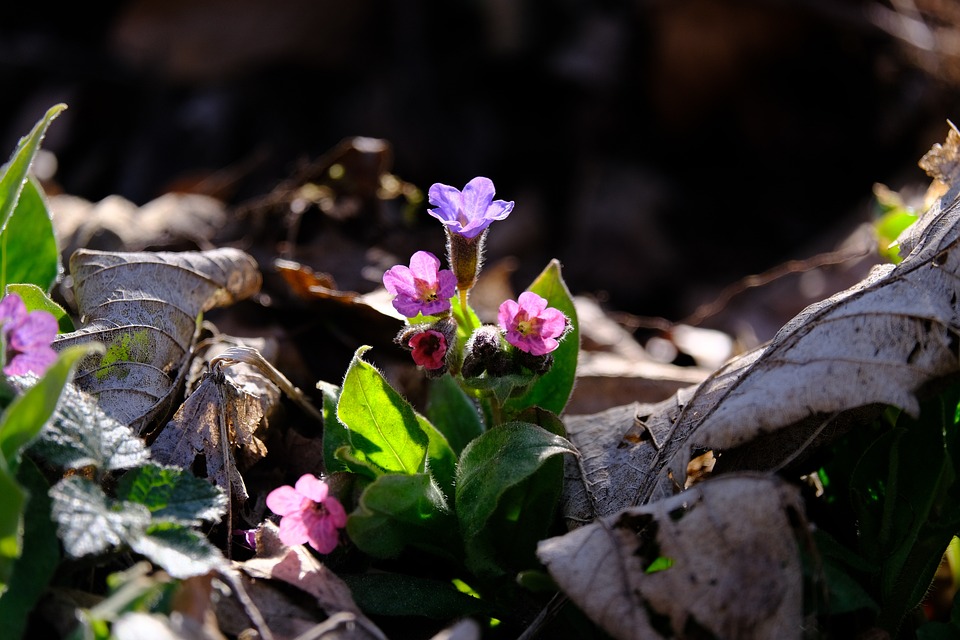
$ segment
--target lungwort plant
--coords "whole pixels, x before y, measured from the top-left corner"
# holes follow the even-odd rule
[[[431,382],[425,415],[418,412],[365,357],[370,347],[358,348],[339,388],[323,382],[324,460],[329,482],[354,509],[346,516],[339,500],[329,495],[326,485],[306,475],[293,487],[279,487],[268,499],[268,506],[281,516],[280,537],[289,544],[308,542],[319,552],[330,552],[337,528],[344,527],[350,544],[374,559],[430,558],[431,574],[444,579],[432,591],[424,582],[384,576],[421,591],[427,603],[454,580],[464,589],[504,603],[513,598],[516,576],[541,568],[534,554],[537,542],[555,530],[555,513],[563,482],[563,454],[575,454],[559,417],[573,389],[579,344],[574,304],[554,260],[518,299],[503,301],[495,324],[482,324],[468,300],[481,268],[484,243],[491,223],[508,217],[514,203],[495,199],[492,181],[477,176],[461,190],[438,183],[429,190],[430,214],[443,222],[447,238],[447,270],[433,253],[417,251],[406,265],[396,265],[384,273],[383,283],[406,322],[396,339]],[[390,603],[377,597],[378,585],[367,576],[350,582],[360,603],[382,613]]]

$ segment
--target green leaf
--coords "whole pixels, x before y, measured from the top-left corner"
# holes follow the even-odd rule
[[[446,438],[455,453],[459,454],[468,443],[485,431],[477,406],[450,375],[445,375],[431,381],[426,410],[429,419]]]
[[[63,479],[50,489],[50,496],[53,500],[52,515],[57,524],[58,533],[66,552],[73,557],[80,557],[89,554],[103,552],[114,546],[125,545],[142,535],[151,520],[150,512],[144,505],[110,499],[97,484],[78,476],[72,476]]]
[[[541,533],[546,531],[562,485],[562,458],[550,459],[559,454],[577,454],[575,447],[567,440],[538,426],[523,422],[509,422],[489,430],[466,447],[462,453],[458,473],[455,503],[461,531],[466,542],[467,564],[475,573],[493,575],[504,571],[503,563],[533,556],[533,546]]]
[[[204,574],[225,565],[225,561],[218,549],[211,544],[207,538],[187,527],[175,523],[165,522],[151,525],[143,535],[133,537],[130,541],[131,548],[138,553],[142,554],[175,578],[183,579]]]
[[[66,108],[66,104],[59,104],[50,108],[28,135],[21,139],[7,164],[0,175],[0,231],[4,230],[16,206],[28,174],[31,165],[39,149],[47,129],[54,118]]]
[[[358,507],[348,518],[347,531],[350,538],[361,550],[374,557],[385,558],[397,557],[407,546],[422,549],[441,556],[451,556],[451,550],[456,549],[455,533],[456,524],[450,513],[443,493],[432,478],[426,473],[411,475],[388,474],[380,476],[366,488],[361,496]]]
[[[103,348],[95,343],[71,346],[63,350],[41,379],[15,398],[0,418],[0,453],[10,469],[15,472],[20,450],[35,438],[54,413],[65,385],[71,377],[75,366],[84,356]]]
[[[27,283],[35,285],[44,291],[50,291],[61,271],[59,251],[49,210],[41,190],[32,176],[25,181],[16,206],[0,235],[0,289],[8,283]]]
[[[351,471],[350,467],[336,456],[336,451],[342,447],[349,447],[350,443],[348,429],[337,419],[337,406],[340,393],[340,389],[334,385],[321,381],[316,385],[322,394],[322,410],[324,427],[322,441],[325,472],[330,474],[340,471]]]
[[[447,496],[452,497],[456,475],[457,457],[445,436],[424,417],[416,413],[421,428],[428,438],[428,462],[425,469],[437,482]]]
[[[366,461],[387,472],[412,474],[424,472],[429,441],[412,406],[394,390],[378,371],[360,358],[370,347],[361,347],[357,351],[346,373],[337,407],[337,417],[347,428],[353,456],[359,461]]]
[[[27,619],[46,589],[56,570],[60,560],[60,549],[55,528],[51,526],[50,513],[50,500],[47,494],[49,487],[41,472],[28,458],[19,468],[18,478],[29,493],[24,516],[23,553],[14,566],[8,589],[0,598],[0,618],[4,623],[4,637],[16,640],[22,636],[26,628]]]
[[[529,407],[538,406],[561,415],[572,392],[575,381],[580,339],[577,315],[572,297],[561,275],[561,264],[556,260],[552,260],[544,270],[534,281],[528,289],[546,299],[549,307],[556,308],[565,314],[571,322],[571,328],[553,353],[554,363],[550,370],[531,384],[528,390],[518,397],[510,398],[504,407],[510,411],[517,412]]]
[[[150,464],[132,470],[123,475],[118,482],[116,493],[118,499],[141,504],[148,508],[155,522],[162,520],[184,525],[198,525],[205,521],[218,521],[226,512],[226,494],[215,485],[180,468]]]
[[[495,612],[489,604],[480,599],[461,592],[449,582],[403,574],[379,572],[341,576],[349,588],[357,605],[368,615],[381,616],[418,616],[441,620],[447,620],[474,615],[491,615]]]
[[[132,429],[103,412],[92,397],[71,384],[67,384],[53,418],[30,446],[31,453],[44,459],[51,464],[70,469],[93,466],[101,470],[111,471],[130,468],[148,462],[150,454],[142,439],[137,436]]]
[[[52,314],[58,320],[59,333],[68,333],[74,331],[75,327],[67,311],[48,296],[43,289],[34,284],[12,283],[6,286],[5,292],[18,294],[24,302],[28,311],[42,310]]]
[[[0,494],[3,498],[0,502],[0,593],[5,592],[12,574],[15,562],[21,555],[22,550],[23,516],[23,511],[26,500],[25,493],[8,469],[4,461],[0,459]]]

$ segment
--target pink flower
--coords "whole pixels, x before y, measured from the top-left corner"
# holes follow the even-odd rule
[[[320,553],[327,554],[335,549],[339,541],[338,529],[345,527],[347,520],[346,512],[340,502],[334,497],[329,495],[329,488],[323,480],[311,474],[304,474],[296,483],[295,488],[287,485],[276,488],[267,495],[266,505],[275,513],[282,516],[279,528],[279,538],[285,545],[295,545],[307,543]]]
[[[412,356],[416,364],[428,370],[440,369],[445,363],[444,359],[447,351],[447,342],[445,337],[441,332],[433,330],[426,330],[415,334],[409,340],[408,344],[412,350]]]
[[[508,300],[500,305],[498,315],[499,326],[506,332],[506,340],[515,347],[525,352],[538,356],[548,354],[558,347],[557,339],[565,332],[567,325],[567,318],[562,312],[554,308],[547,308],[547,300],[532,292],[524,292],[519,296],[518,301]]]
[[[514,201],[493,200],[495,189],[492,181],[485,177],[476,177],[467,183],[462,192],[454,187],[439,183],[432,184],[428,192],[429,203],[438,208],[428,210],[429,214],[441,221],[449,232],[471,239],[482,233],[493,221],[505,219],[513,209]]]
[[[430,252],[418,251],[411,256],[410,267],[396,265],[383,274],[383,283],[388,292],[396,296],[393,301],[393,306],[405,317],[412,318],[421,313],[425,315],[433,315],[447,311],[451,308],[450,298],[454,295],[457,283],[456,278],[451,270],[440,270],[440,260]]]
[[[22,299],[16,294],[7,294],[0,302],[0,328],[5,346],[5,354],[3,371],[8,375],[22,375],[28,373],[42,375],[57,358],[57,354],[50,346],[58,331],[58,323],[54,316],[47,311],[37,310],[28,313]]]

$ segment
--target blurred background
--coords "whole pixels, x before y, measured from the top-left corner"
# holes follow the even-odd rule
[[[141,205],[171,191],[207,193],[237,208],[268,194],[300,168],[354,135],[385,140],[391,173],[424,191],[435,181],[460,187],[477,174],[493,178],[500,198],[517,201],[512,218],[493,227],[487,251],[490,264],[509,257],[509,275],[520,289],[552,258],[559,258],[573,293],[590,295],[623,314],[683,319],[739,278],[835,249],[875,213],[874,184],[921,192],[929,181],[916,163],[960,115],[960,4],[949,0],[482,0],[447,2],[424,0],[135,0],[62,5],[19,3],[0,24],[0,149],[11,149],[51,104],[66,102],[69,107],[50,128],[44,146],[58,161],[51,187],[95,202],[115,194]],[[795,281],[779,296],[787,318],[806,302]],[[812,294],[821,297],[863,275],[839,273]],[[762,340],[779,325],[753,327]],[[422,232],[433,240],[438,229],[425,221]]]

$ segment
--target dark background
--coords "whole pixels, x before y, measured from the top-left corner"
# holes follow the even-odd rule
[[[615,310],[678,319],[735,279],[823,249],[875,213],[871,189],[877,181],[896,189],[927,185],[917,160],[947,133],[947,118],[959,119],[957,58],[943,44],[960,22],[953,2],[917,1],[913,15],[880,0],[681,0],[647,1],[513,0],[446,2],[423,0],[138,0],[19,8],[0,23],[0,149],[11,149],[48,107],[60,101],[70,106],[51,127],[44,146],[58,157],[57,182],[64,192],[95,200],[117,193],[141,205],[167,191],[194,187],[212,176],[231,176],[216,192],[233,207],[267,193],[305,159],[316,158],[348,136],[378,136],[393,145],[393,173],[425,190],[435,181],[461,186],[477,174],[493,178],[500,198],[517,201],[515,213],[490,236],[490,258],[518,255],[521,286],[553,256],[560,259],[573,292],[596,294]]]

